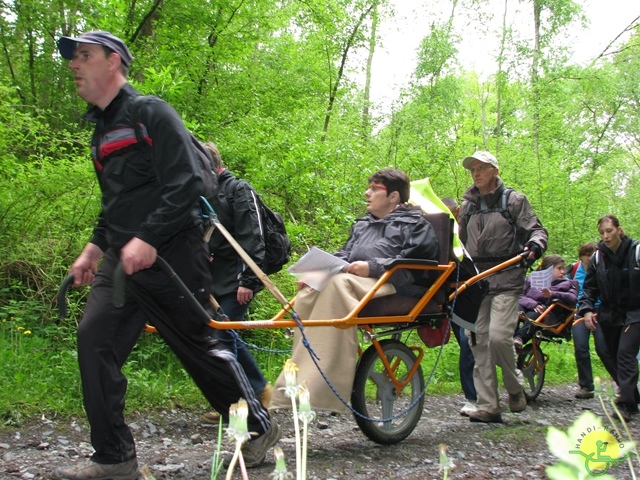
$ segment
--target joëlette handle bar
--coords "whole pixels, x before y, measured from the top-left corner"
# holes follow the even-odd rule
[[[162,257],[158,256],[155,264],[170,278],[179,290],[201,318],[208,324],[211,318],[209,314],[197,300],[172,268]],[[123,308],[125,304],[126,273],[123,268],[122,262],[119,262],[114,273],[114,286],[112,303],[117,308]],[[57,293],[58,315],[58,321],[67,317],[68,311],[68,307],[66,299],[66,295],[69,288],[73,283],[74,279],[73,275],[69,274],[64,279]]]
[[[57,324],[61,320],[66,318],[68,314],[68,305],[66,299],[66,295],[69,288],[74,282],[74,277],[72,274],[68,274],[63,281],[61,285],[58,290],[56,298],[58,309],[58,318],[56,322]]]
[[[523,251],[515,256],[479,274],[472,277],[466,281],[461,283],[458,287],[449,297],[449,302],[453,301],[455,297],[464,291],[470,286],[479,281],[489,276],[514,266],[521,267],[527,267],[526,258],[530,253],[530,251]]]

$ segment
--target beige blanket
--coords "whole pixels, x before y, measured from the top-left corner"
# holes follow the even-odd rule
[[[357,327],[342,329],[334,327],[308,327],[303,329],[310,346],[319,358],[318,363],[322,371],[344,401],[350,402],[351,394],[357,361],[358,347]],[[307,287],[300,290],[296,298],[295,309],[300,319],[338,319],[347,316],[370,290],[378,279],[355,276],[351,274],[341,273],[333,277],[322,291],[315,291]],[[333,392],[316,367],[307,349],[302,343],[302,336],[299,329],[295,330],[291,357],[298,367],[298,385],[305,381],[310,393],[311,406],[315,410],[328,410],[334,412],[344,412],[348,409]],[[282,371],[276,381],[270,408],[291,408],[291,399],[285,396],[281,388],[286,385]],[[376,293],[376,297],[390,295],[396,292],[392,284],[386,284]]]

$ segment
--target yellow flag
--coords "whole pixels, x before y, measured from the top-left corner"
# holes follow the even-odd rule
[[[447,207],[433,190],[429,178],[418,180],[410,182],[410,202],[421,207],[427,213],[435,213],[444,212],[449,214],[454,220],[453,244],[454,252],[458,259],[462,260],[464,253],[458,232],[458,225],[455,218]]]

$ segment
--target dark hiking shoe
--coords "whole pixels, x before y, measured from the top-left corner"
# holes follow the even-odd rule
[[[88,459],[74,466],[56,468],[52,474],[52,480],[134,480],[138,479],[139,474],[137,458],[118,464],[99,464]]]
[[[594,398],[594,390],[581,389],[573,396],[577,399],[590,399]]]
[[[628,405],[619,403],[620,404],[616,404],[616,410],[614,410],[610,413],[612,418],[619,420],[621,419],[625,422],[628,422],[632,420],[632,415],[639,413],[637,408],[630,408]]]
[[[255,467],[259,465],[265,460],[268,450],[277,444],[281,437],[282,433],[281,428],[274,419],[271,419],[271,426],[263,435],[253,440],[244,443],[241,449],[244,462],[247,468]],[[228,454],[223,457],[224,466],[228,467],[231,462],[233,455]]]
[[[477,410],[473,412],[470,412],[468,416],[471,422],[492,423],[502,423],[502,418],[500,413],[491,413],[481,410]]]
[[[527,403],[526,397],[523,390],[516,394],[509,394],[509,408],[512,413],[518,413],[523,411],[526,409]]]

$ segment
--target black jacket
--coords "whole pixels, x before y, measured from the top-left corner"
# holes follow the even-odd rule
[[[139,142],[132,124],[130,112],[132,99],[140,94],[130,85],[126,84],[103,112],[97,107],[91,108],[84,118],[96,124],[91,145],[94,166],[102,192],[102,209],[91,241],[105,251],[109,247],[120,248],[135,236],[158,249],[177,232],[195,227],[201,223],[197,209],[198,200],[203,191],[203,183],[197,159],[191,146],[189,134],[180,117],[171,106],[159,99],[150,100],[140,109],[139,116],[146,142]]]
[[[640,309],[640,270],[636,256],[636,248],[637,242],[625,236],[615,254],[601,241],[598,245],[598,249],[590,259],[583,287],[583,293],[579,301],[579,315],[583,316],[587,312],[598,312],[598,322],[604,325],[620,326],[625,323],[633,323],[640,320],[637,316],[628,316],[624,314],[629,311]],[[600,298],[600,305],[596,306],[598,298]]]
[[[224,170],[218,176],[219,188],[218,195],[211,202],[220,222],[258,266],[262,267],[265,256],[265,244],[260,225],[259,210],[254,190],[248,182],[237,179],[229,170]],[[214,282],[213,293],[217,296],[228,294],[236,291],[239,286],[251,289],[254,293],[262,289],[263,285],[218,229],[215,229],[209,242],[210,251],[212,255],[212,261],[211,265]]]
[[[439,244],[434,230],[431,225],[422,215],[422,211],[411,206],[402,205],[381,219],[377,219],[370,214],[363,218],[357,219],[351,230],[351,234],[345,246],[334,255],[348,262],[363,260],[369,261],[369,277],[381,277],[385,270],[385,266],[398,258],[437,259]],[[389,281],[396,287],[403,287],[414,283],[416,279],[411,271],[397,270]]]

